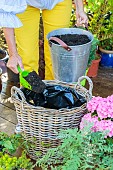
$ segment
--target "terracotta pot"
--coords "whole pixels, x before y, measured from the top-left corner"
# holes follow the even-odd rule
[[[91,65],[88,70],[87,76],[90,77],[96,77],[98,72],[99,64],[100,60],[101,62],[101,56],[99,59],[93,60]]]

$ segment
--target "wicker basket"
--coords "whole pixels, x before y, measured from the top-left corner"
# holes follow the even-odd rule
[[[35,149],[31,147],[29,151],[29,155],[32,159],[36,159],[37,157],[35,152],[40,151],[42,156],[46,153],[49,147],[47,146],[50,146],[50,148],[58,146],[58,144],[61,142],[57,140],[57,136],[56,132],[58,132],[62,129],[65,129],[79,127],[80,122],[83,115],[87,112],[86,105],[87,104],[83,104],[81,107],[77,107],[70,109],[60,109],[58,110],[54,109],[50,109],[42,107],[36,107],[27,103],[24,95],[22,91],[18,88],[13,86],[11,90],[12,98],[13,101],[16,109],[17,118],[26,139],[33,141],[33,138],[37,138],[36,139],[35,143],[36,145]],[[88,101],[92,98],[92,90],[93,86],[92,82],[90,78],[86,76],[81,76],[83,77],[80,77],[76,85],[70,84],[66,84],[59,82],[59,83],[55,81],[46,81],[44,82],[55,84],[59,84],[63,86],[69,86],[76,89],[77,92],[86,98],[87,102]],[[89,84],[89,90],[88,90],[79,84],[85,78],[88,80]],[[19,99],[18,95],[19,96],[21,97]]]

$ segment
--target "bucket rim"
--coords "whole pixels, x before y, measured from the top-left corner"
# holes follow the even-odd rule
[[[68,46],[72,48],[76,46],[76,47],[90,44],[90,42],[91,44],[94,38],[93,34],[90,32],[90,31],[79,28],[58,28],[60,29],[56,29],[48,33],[47,36],[48,42],[49,40],[49,38],[53,36],[50,36],[53,32],[58,31],[63,31],[64,33],[62,35],[66,34],[65,31],[66,30],[73,30],[71,31],[76,30],[81,30],[79,31],[83,30],[82,31],[90,34],[90,37],[92,37],[92,39],[89,39],[91,40],[87,43],[79,45],[70,46]],[[57,44],[53,42],[51,43],[53,44],[60,47],[62,45],[58,44]],[[57,33],[56,35],[58,35]],[[77,33],[76,32],[76,34],[77,34]],[[79,33],[78,32],[78,34],[79,34]],[[60,35],[60,34],[59,33],[59,35]],[[85,35],[86,35],[86,34],[85,33]],[[55,36],[55,35],[54,34],[54,36]],[[87,36],[88,36],[88,35],[87,34]],[[51,40],[50,39],[50,41],[51,41]]]

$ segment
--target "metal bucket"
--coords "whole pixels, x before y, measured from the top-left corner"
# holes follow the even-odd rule
[[[47,38],[49,42],[51,54],[52,59],[52,63],[54,74],[56,80],[70,83],[77,82],[79,77],[84,76],[87,68],[87,67],[90,51],[92,40],[93,42],[93,35],[88,31],[78,28],[60,28],[62,29],[58,29],[51,32],[47,35]],[[91,41],[85,44],[81,45],[71,46],[67,46],[62,40],[58,42],[60,44],[57,44],[52,41],[56,35],[64,35],[66,34],[83,34],[88,36],[88,37]]]

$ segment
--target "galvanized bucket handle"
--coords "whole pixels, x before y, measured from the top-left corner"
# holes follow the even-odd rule
[[[69,51],[73,50],[65,43],[60,39],[56,37],[50,37],[49,40],[50,47],[52,45],[50,41],[52,40],[56,42],[62,46],[62,47],[68,51]]]

